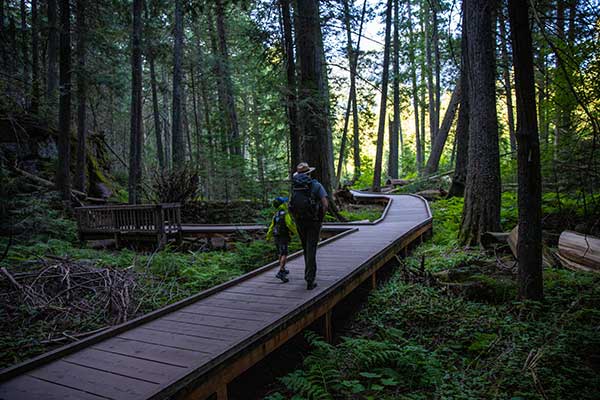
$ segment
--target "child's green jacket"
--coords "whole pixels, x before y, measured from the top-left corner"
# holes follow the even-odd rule
[[[294,235],[298,235],[297,229],[295,224],[289,212],[287,203],[282,203],[276,210],[275,214],[280,211],[285,211],[285,222],[288,229],[290,233]],[[266,239],[271,240],[273,236],[274,225],[275,223],[275,218],[272,218],[267,234]]]

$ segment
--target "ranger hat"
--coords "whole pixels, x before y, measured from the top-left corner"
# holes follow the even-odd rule
[[[313,167],[310,167],[307,162],[302,162],[297,165],[296,171],[294,174],[294,176],[301,173],[309,173],[315,170],[317,168]]]

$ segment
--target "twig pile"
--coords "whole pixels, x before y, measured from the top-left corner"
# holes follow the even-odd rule
[[[50,322],[64,321],[78,317],[84,319],[94,315],[110,324],[123,322],[133,315],[136,308],[132,295],[136,287],[135,274],[131,267],[127,269],[118,269],[110,267],[98,268],[91,262],[79,261],[75,262],[66,258],[48,257],[41,258],[28,268],[28,272],[11,273],[3,267],[1,271],[0,302],[7,307],[9,316],[13,314],[20,314],[19,309],[26,307],[29,314]]]

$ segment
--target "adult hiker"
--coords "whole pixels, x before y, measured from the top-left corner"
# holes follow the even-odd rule
[[[285,268],[288,254],[288,246],[292,235],[298,235],[296,226],[289,213],[287,202],[289,198],[283,197],[276,197],[273,202],[273,206],[276,210],[272,218],[266,237],[267,240],[273,239],[278,253],[280,268],[275,277],[279,279],[284,283],[286,283],[290,280],[286,277],[290,272]]]
[[[296,223],[304,252],[305,268],[305,278],[308,290],[312,290],[317,286],[316,279],[317,264],[316,263],[316,254],[322,223],[329,206],[328,202],[327,193],[322,185],[317,180],[312,178],[311,173],[316,169],[310,166],[305,162],[301,162],[292,177],[293,193],[290,202],[289,209]]]

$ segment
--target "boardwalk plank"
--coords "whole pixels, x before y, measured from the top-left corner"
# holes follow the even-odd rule
[[[149,329],[143,327],[128,331],[117,336],[122,338],[136,340],[148,343],[169,346],[180,349],[196,351],[209,354],[215,353],[226,346],[226,341],[221,339],[195,337],[187,335],[160,331]]]
[[[158,386],[157,384],[135,379],[69,363],[65,361],[60,360],[39,368],[28,373],[27,375],[40,379],[108,398],[121,400],[138,399],[149,393]]]
[[[249,332],[264,324],[257,321],[250,321],[246,320],[242,321],[228,317],[224,317],[205,315],[201,315],[183,312],[174,312],[160,319],[166,321],[180,322],[195,325],[226,328],[243,332]]]
[[[26,375],[22,375],[11,381],[11,385],[0,385],[0,399],[23,400],[105,400],[107,397],[102,397],[50,382]]]
[[[235,340],[247,335],[247,332],[218,327],[213,327],[198,325],[194,325],[181,322],[167,321],[163,319],[159,319],[157,320],[145,325],[146,328],[155,329],[159,331],[183,334],[196,337],[207,337],[217,339],[221,341],[230,340]]]
[[[133,340],[116,337],[109,340],[98,343],[92,347],[101,350],[118,354],[135,357],[145,360],[154,361],[181,367],[188,367],[198,361],[209,358],[207,354],[202,352],[188,350]]]
[[[75,364],[121,375],[132,378],[141,379],[157,383],[165,383],[185,372],[186,368],[158,362],[145,360],[129,356],[121,355],[97,349],[89,348],[64,358],[64,360]]]

